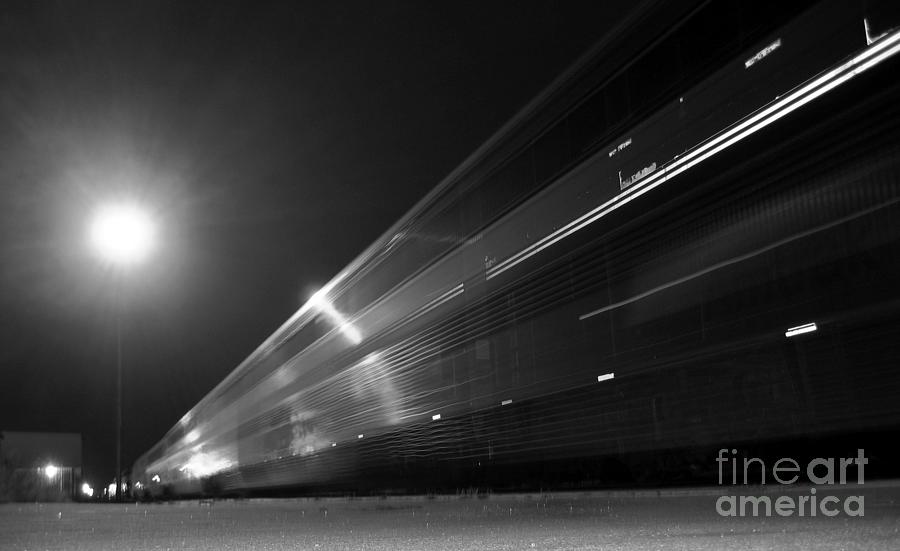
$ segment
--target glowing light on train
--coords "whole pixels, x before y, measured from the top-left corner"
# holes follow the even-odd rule
[[[785,333],[785,337],[789,338],[798,335],[813,332],[818,329],[816,323],[813,322],[794,327],[789,328]]]
[[[381,359],[381,354],[377,352],[373,352],[368,355],[360,362],[359,366],[372,366]]]
[[[207,453],[197,453],[191,457],[187,463],[178,470],[192,477],[206,477],[231,467],[231,462],[227,460],[215,457],[214,455]]]
[[[440,420],[441,418],[441,414],[436,414],[431,416],[433,421]]]
[[[319,291],[312,296],[310,301],[316,309],[327,316],[331,321],[344,335],[348,339],[355,345],[360,343],[363,339],[361,332],[351,323],[346,319],[344,315],[337,311],[333,304],[328,300],[323,292]]]

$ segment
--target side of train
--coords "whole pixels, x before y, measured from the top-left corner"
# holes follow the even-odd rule
[[[892,3],[828,0],[809,7],[793,2],[762,4],[734,0],[661,7],[633,16],[611,43],[599,44],[307,303],[134,464],[132,478],[142,496],[278,490],[317,492],[433,491],[466,488],[566,487],[705,476],[721,446],[795,445],[890,433],[900,427],[898,287],[900,260],[900,105],[896,75],[900,40]]]

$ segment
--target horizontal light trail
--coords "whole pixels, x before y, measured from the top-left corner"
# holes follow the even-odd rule
[[[655,173],[524,249],[488,269],[486,273],[486,279],[491,279],[587,226],[685,171],[798,109],[857,75],[900,52],[900,32],[895,32],[870,46],[864,51],[846,62],[810,81],[716,136],[697,146],[684,155],[678,157]]]
[[[813,332],[818,329],[817,325],[813,322],[790,328],[785,332],[785,337],[791,337],[802,334]]]
[[[797,233],[765,246],[735,257],[724,260],[700,270],[657,286],[640,293],[581,315],[578,317],[581,321],[631,303],[713,272],[722,268],[739,263],[808,236],[824,231],[898,203],[900,197],[852,214],[822,225]]]

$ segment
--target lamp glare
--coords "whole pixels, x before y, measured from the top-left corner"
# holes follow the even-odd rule
[[[114,205],[106,207],[99,211],[90,229],[90,239],[97,252],[106,259],[116,264],[131,264],[142,260],[152,248],[154,239],[154,229],[150,219],[144,212],[132,205]]]

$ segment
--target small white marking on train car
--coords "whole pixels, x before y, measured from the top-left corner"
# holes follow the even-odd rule
[[[608,157],[612,157],[619,152],[626,148],[632,144],[632,138],[629,137],[628,139],[624,141],[614,148],[608,152]]]
[[[887,32],[881,34],[875,37],[871,36],[871,31],[869,23],[867,18],[864,18],[864,26],[865,34],[868,46],[875,42],[887,35]]]
[[[789,328],[785,333],[785,337],[789,338],[798,335],[806,333],[814,332],[818,329],[816,323],[813,322],[794,327]]]
[[[613,373],[605,373],[607,374],[599,375],[597,379],[599,383],[600,382],[601,382],[609,380],[614,379],[615,374]]]
[[[508,399],[506,400],[501,401],[501,406],[503,406],[511,404],[514,401],[510,399]]]
[[[749,69],[750,67],[770,54],[781,46],[781,39],[779,38],[767,46],[745,61],[745,69]]]
[[[432,420],[440,420],[441,418],[441,414],[436,414],[432,416]]]

